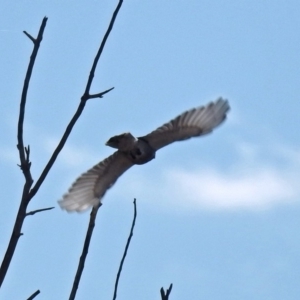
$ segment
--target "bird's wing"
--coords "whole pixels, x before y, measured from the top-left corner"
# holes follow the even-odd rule
[[[67,193],[63,196],[62,200],[58,201],[61,208],[70,212],[74,211],[81,212],[99,203],[106,192],[126,170],[130,168],[133,164],[126,156],[125,154],[117,150],[115,153],[99,163],[78,178],[73,184]]]
[[[229,106],[228,101],[220,98],[214,102],[211,102],[205,106],[198,107],[185,112],[169,122],[158,128],[154,131],[147,135],[140,138],[145,140],[149,143],[151,147],[157,150],[173,142],[178,141],[184,140],[209,133],[217,126],[223,122],[230,107]]]

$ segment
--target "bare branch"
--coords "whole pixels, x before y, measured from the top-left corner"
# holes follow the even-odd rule
[[[94,60],[90,73],[87,83],[86,89],[84,95],[89,95],[90,88],[92,83],[97,65],[100,57],[103,51],[105,44],[110,33],[112,29],[117,16],[120,9],[122,5],[123,1],[124,0],[119,0],[119,2],[114,12],[111,20],[107,30],[103,38],[99,49]]]
[[[18,124],[18,143],[17,147],[19,151],[20,161],[20,165],[25,177],[26,182],[30,183],[30,187],[32,184],[32,179],[30,171],[29,156],[29,151],[26,155],[27,157],[25,158],[25,152],[27,152],[24,147],[23,136],[23,127],[25,112],[25,108],[30,80],[37,55],[43,36],[44,31],[47,22],[47,18],[45,17],[42,22],[39,31],[37,38],[35,39],[30,35],[26,32],[25,34],[34,42],[34,47],[30,59],[25,78],[21,97],[19,117]]]
[[[22,198],[9,244],[0,269],[0,288],[2,284],[7,272],[17,244],[18,240],[21,235],[21,231],[24,220],[26,216],[26,210],[29,202],[36,194],[51,168],[63,147],[75,124],[82,112],[88,99],[97,97],[101,97],[110,90],[90,96],[90,89],[93,79],[96,67],[116,18],[119,10],[122,4],[123,0],[119,0],[117,7],[114,12],[112,18],[93,63],[87,83],[87,85],[76,112],[66,128],[61,140],[55,150],[45,167],[33,188],[31,189],[33,182],[30,169],[31,164],[29,159],[30,151],[29,146],[25,149],[23,138],[23,127],[27,94],[30,80],[38,50],[43,37],[43,33],[48,19],[45,17],[42,22],[37,38],[35,39],[29,34],[26,32],[23,33],[34,43],[34,48],[30,60],[24,82],[20,105],[20,111],[18,123],[18,142],[17,147],[19,151],[20,161],[20,166],[25,178],[25,184],[23,188]]]
[[[172,283],[169,288],[169,290],[168,288],[165,294],[165,292],[163,288],[163,286],[160,290],[161,296],[161,300],[169,300],[169,296],[171,292],[172,288]]]
[[[109,92],[115,88],[113,87],[109,89],[97,94],[90,95],[89,94],[88,99],[97,98],[103,98],[103,95]]]
[[[135,198],[133,202],[134,206],[134,215],[132,224],[130,232],[125,248],[123,256],[121,260],[119,268],[116,279],[114,291],[113,300],[114,300],[117,298],[117,294],[118,284],[120,277],[122,269],[127,253],[131,240],[133,235],[133,231],[135,224],[137,215],[136,204],[136,200]]]
[[[50,169],[56,158],[60,150],[63,146],[73,126],[80,115],[84,107],[87,100],[93,98],[103,97],[103,95],[107,93],[113,89],[113,88],[107,90],[101,93],[93,95],[90,95],[90,90],[91,86],[94,76],[97,65],[103,50],[108,37],[112,29],[117,16],[123,2],[123,0],[119,0],[119,2],[113,14],[109,25],[100,45],[100,47],[95,57],[90,73],[87,83],[86,88],[77,111],[67,128],[65,133],[62,139],[46,167],[41,176],[34,187],[31,191],[33,196],[34,195],[43,181],[47,174],[49,170],[47,170],[48,165]],[[85,262],[89,247],[90,242],[95,224],[95,220],[97,215],[98,210],[101,205],[101,202],[98,207],[93,207],[91,212],[89,224],[86,236],[82,253],[80,258],[79,263],[75,277],[70,295],[69,300],[75,299],[76,294],[79,284],[84,267]]]
[[[30,199],[34,196],[43,182],[55,161],[58,155],[62,149],[68,137],[71,132],[73,127],[80,116],[85,106],[87,100],[91,98],[96,98],[90,95],[90,90],[96,68],[101,55],[108,37],[113,27],[115,20],[123,2],[123,0],[119,0],[119,2],[114,12],[111,20],[107,30],[104,36],[99,49],[94,60],[90,73],[87,83],[85,91],[82,97],[79,105],[77,110],[75,114],[68,125],[62,138],[43,171],[36,183],[30,192]],[[97,97],[101,96],[113,89],[109,89],[97,95]]]
[[[36,39],[33,38],[30,34],[25,31],[22,32],[35,44],[36,43]]]
[[[27,213],[26,214],[25,216],[33,215],[37,213],[45,211],[54,209],[56,207],[48,207],[50,208],[39,209],[32,211],[31,211]]]
[[[20,166],[25,178],[25,183],[23,188],[22,197],[9,243],[1,265],[0,272],[0,287],[2,285],[18,242],[19,238],[22,234],[21,231],[22,227],[26,214],[26,210],[30,199],[28,195],[33,182],[31,174],[30,169],[31,164],[29,159],[30,153],[30,147],[24,147],[23,136],[23,127],[25,112],[25,108],[28,88],[34,65],[35,61],[47,22],[47,18],[45,17],[42,22],[39,31],[38,35],[34,43],[34,47],[31,55],[25,78],[21,97],[19,117],[18,124],[18,134],[17,132],[18,143],[17,147],[19,151],[20,162]]]
[[[86,236],[81,256],[79,262],[76,274],[74,280],[72,288],[70,295],[69,300],[71,300],[75,299],[76,294],[79,284],[84,267],[84,266],[90,243],[90,242],[95,225],[95,221],[97,214],[98,210],[102,204],[100,203],[97,207],[93,207],[93,208],[90,215],[90,219]]]
[[[40,290],[38,290],[30,296],[27,300],[31,300],[35,298],[39,293],[40,295]]]

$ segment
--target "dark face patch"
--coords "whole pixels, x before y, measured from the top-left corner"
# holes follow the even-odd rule
[[[114,137],[113,137],[109,139],[108,142],[116,142],[116,138]]]

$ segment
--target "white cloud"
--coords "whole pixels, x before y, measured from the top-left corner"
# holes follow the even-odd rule
[[[300,199],[300,186],[297,181],[300,176],[300,157],[296,148],[279,145],[266,146],[256,145],[246,142],[235,143],[235,151],[232,155],[234,161],[229,169],[221,165],[215,167],[202,165],[197,169],[192,170],[176,167],[169,169],[162,168],[154,171],[158,173],[154,176],[144,168],[126,173],[122,179],[115,184],[119,187],[115,191],[123,196],[136,197],[141,200],[146,200],[159,209],[192,210],[256,210],[269,209],[276,205],[289,204]],[[85,147],[67,143],[60,155],[60,162],[66,167],[80,171],[74,178],[87,167],[92,167],[103,155],[96,153]],[[52,153],[57,144],[57,140],[53,138],[46,138],[43,143],[45,151]],[[109,191],[105,198],[113,192]]]
[[[166,178],[167,188],[174,193],[174,197],[180,200],[180,205],[190,208],[227,209],[264,209],[279,203],[288,203],[300,196],[300,189],[296,182],[294,172],[273,169],[266,167],[250,169],[248,166],[247,169],[224,172],[218,170],[208,169],[190,172],[183,170],[171,170],[166,173]]]
[[[174,198],[180,199],[180,205],[190,208],[225,209],[229,210],[242,209],[267,209],[279,204],[287,204],[300,200],[300,186],[298,182],[300,177],[300,157],[299,152],[295,148],[284,145],[271,145],[265,146],[242,142],[235,145],[236,153],[235,163],[228,169],[205,167],[198,170],[189,171],[182,169],[176,169],[168,170],[165,174],[165,181],[167,186],[174,191],[175,186]]]
[[[121,189],[130,190],[129,194],[146,201],[156,208],[176,211],[219,210],[233,211],[238,210],[266,210],[278,205],[286,205],[300,201],[300,187],[299,183],[300,173],[300,160],[296,150],[291,147],[282,147],[254,145],[247,143],[236,143],[235,147],[236,151],[229,160],[233,161],[232,165],[226,168],[222,165],[211,166],[201,165],[197,169],[189,170],[182,167],[174,167],[167,169],[161,168],[155,176],[145,172],[138,172],[138,176],[125,173],[126,179],[122,180]]]

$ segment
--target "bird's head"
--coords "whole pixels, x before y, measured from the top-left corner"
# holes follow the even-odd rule
[[[114,136],[109,139],[106,143],[106,145],[119,150],[124,151],[130,150],[133,147],[136,140],[131,134],[132,133],[122,133],[124,134]]]

